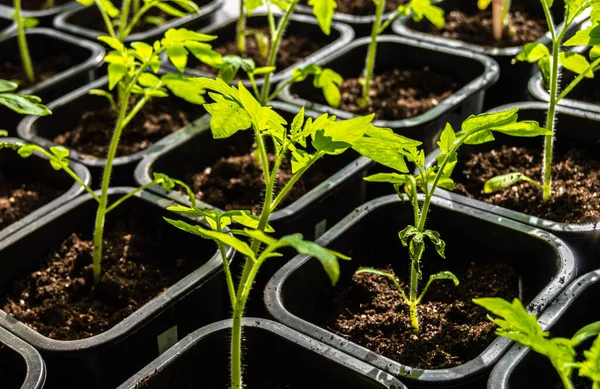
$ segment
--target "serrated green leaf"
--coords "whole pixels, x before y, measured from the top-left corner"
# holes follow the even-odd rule
[[[185,100],[193,104],[202,104],[206,103],[204,96],[204,90],[198,88],[196,83],[186,76],[175,74],[166,74],[161,77],[162,83],[176,96]]]
[[[547,135],[552,135],[552,132],[543,127],[539,126],[539,123],[534,121],[520,121],[518,122],[508,123],[506,124],[492,127],[491,130],[492,131],[500,132],[511,136],[526,137],[531,137]]]
[[[249,129],[251,127],[252,123],[251,119],[247,112],[237,102],[229,101],[223,99],[218,102],[204,105],[204,107],[211,116],[210,125],[211,131],[215,139],[220,139],[227,138],[237,132],[237,131]]]
[[[589,350],[584,351],[584,355],[585,359],[581,365],[579,371],[579,375],[583,377],[587,377],[595,383],[600,383],[600,336],[597,336]]]
[[[562,45],[566,46],[595,46],[600,45],[600,25],[592,24],[592,25],[584,29],[578,31],[569,39]]]
[[[165,52],[170,61],[177,70],[183,73],[187,64],[188,52],[185,47],[181,46],[171,46],[166,48]]]
[[[108,68],[109,90],[113,90],[118,83],[124,78],[127,73],[127,68],[125,65],[116,63],[109,63]]]
[[[443,152],[447,153],[453,148],[456,137],[455,133],[451,125],[448,122],[445,127],[440,136],[440,141],[437,142],[438,145]]]

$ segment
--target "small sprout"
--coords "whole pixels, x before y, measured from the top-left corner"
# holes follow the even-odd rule
[[[25,18],[21,16],[22,11],[21,0],[13,0],[14,14],[12,15],[17,24],[18,43],[23,69],[26,76],[26,82],[29,84],[33,84],[35,80],[35,75],[25,33],[26,29],[35,27],[39,24],[39,20],[32,18]]]
[[[364,178],[370,182],[383,182],[392,184],[401,199],[408,198],[412,206],[414,223],[399,232],[398,236],[403,246],[408,247],[411,261],[410,283],[408,296],[402,291],[399,283],[393,279],[404,301],[409,307],[412,328],[415,333],[419,333],[418,307],[432,282],[438,280],[452,280],[456,286],[460,282],[455,275],[447,271],[432,275],[420,294],[418,282],[422,279],[421,260],[424,252],[426,239],[430,241],[440,257],[445,258],[446,245],[437,231],[424,229],[432,197],[437,187],[453,190],[455,185],[451,177],[452,172],[457,162],[458,150],[463,144],[479,144],[494,140],[493,132],[498,132],[513,136],[535,136],[546,135],[548,131],[531,121],[518,121],[517,108],[501,112],[471,116],[462,123],[462,132],[456,133],[449,123],[441,133],[438,143],[441,152],[432,166],[425,166],[425,151],[417,149],[421,143],[396,134],[388,130],[372,128],[366,131],[366,136],[353,144],[353,149],[366,157],[396,171],[391,173],[380,173]],[[363,269],[358,272],[369,272],[392,279],[391,274],[372,269]],[[418,172],[411,175],[407,163],[414,164]],[[424,194],[421,207],[418,191]]]
[[[483,307],[498,318],[489,317],[498,327],[495,334],[517,342],[548,358],[560,377],[565,389],[574,389],[571,377],[574,370],[578,370],[580,376],[590,379],[593,383],[592,389],[600,388],[600,321],[584,326],[571,338],[549,338],[549,334],[543,330],[537,321],[535,315],[528,313],[517,298],[511,303],[501,298],[479,298],[472,301]],[[586,340],[596,337],[590,349],[583,352],[585,359],[578,362],[576,348]]]

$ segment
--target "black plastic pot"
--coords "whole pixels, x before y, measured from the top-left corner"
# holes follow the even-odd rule
[[[77,60],[78,64],[28,88],[20,91],[20,93],[35,95],[41,98],[44,103],[51,101],[75,89],[92,81],[96,76],[96,69],[101,65],[105,52],[103,47],[95,43],[80,40],[63,33],[51,29],[37,28],[26,31],[29,49],[32,56],[33,66],[39,57],[51,56],[57,53],[68,53]],[[20,61],[16,31],[0,40],[0,54],[16,61]],[[15,134],[16,126],[23,117],[3,107],[0,107],[0,115],[3,119],[2,128],[8,131],[11,135]]]
[[[599,223],[567,224],[546,220],[473,199],[438,188],[436,194],[452,201],[470,206],[506,219],[510,219],[553,233],[568,243],[576,252],[578,273],[582,273],[600,268],[600,263],[597,258],[597,251],[600,247],[599,236]],[[596,155],[600,149],[598,138],[600,123],[600,115],[588,112],[558,107],[554,152],[563,153],[572,148],[578,148],[590,151],[589,155]],[[496,141],[480,145],[464,145],[461,149],[461,154],[466,155],[470,152],[479,152],[502,147],[502,145],[543,148],[543,139],[538,137],[530,138],[511,137],[500,134],[495,135]],[[521,103],[499,107],[495,111],[519,107],[519,119],[535,120],[542,124],[545,122],[546,108],[545,103]],[[429,165],[440,151],[436,150],[425,158]],[[464,161],[459,158],[458,163],[454,171],[459,173],[462,169]]]
[[[375,20],[375,16],[374,13],[369,15],[359,15],[347,14],[339,12],[334,12],[332,21],[347,24],[351,26],[358,37],[366,36],[371,34],[373,24]],[[313,16],[312,7],[302,4],[297,4],[297,11],[306,14]],[[396,12],[395,11],[383,13],[383,20],[385,20]],[[389,32],[390,28],[385,31]]]
[[[523,100],[527,98],[527,92],[526,88],[528,80],[537,68],[537,64],[532,64],[524,62],[519,62],[513,65],[510,61],[522,51],[523,46],[499,48],[468,43],[425,33],[413,27],[412,17],[403,17],[392,24],[393,31],[402,36],[440,46],[467,50],[491,57],[498,62],[500,69],[500,77],[497,83],[486,92],[485,105],[486,110],[499,105]],[[437,5],[447,13],[454,9],[475,10],[478,2],[455,0],[443,0]],[[528,13],[535,15],[540,15],[543,19],[543,9],[538,0],[524,0],[514,4],[525,8]],[[564,2],[556,1],[552,8],[552,14],[557,16],[556,22],[562,22],[564,11]],[[572,33],[589,15],[581,15],[573,24],[567,36]],[[548,33],[536,41],[549,47],[552,41]],[[429,21],[423,20],[420,25],[427,25]],[[557,27],[557,31],[562,29],[562,23]]]
[[[23,9],[21,13],[23,18],[35,18],[39,20],[39,27],[51,27],[54,17],[72,6],[77,3],[74,1],[70,1],[63,4],[50,9],[32,10]],[[11,5],[0,4],[0,16],[10,18],[15,10],[10,1]]]
[[[1,363],[0,383],[3,389],[43,389],[46,377],[46,368],[41,356],[34,348],[6,330],[0,328],[0,357]]]
[[[596,306],[600,293],[600,269],[582,276],[573,282],[539,318],[538,321],[544,330],[550,332],[551,337],[563,337],[570,338],[582,327],[593,322],[600,320],[600,311],[590,308]],[[540,389],[553,388],[560,380],[558,375],[548,359],[521,345],[514,345],[498,363],[491,373],[487,389]],[[588,350],[591,345],[591,340],[582,344],[582,349]],[[574,379],[577,375],[576,370],[573,374]]]
[[[117,222],[133,215],[141,223],[157,225],[168,247],[174,254],[192,251],[198,255],[198,268],[110,329],[93,337],[77,340],[54,340],[42,335],[0,310],[0,325],[36,348],[43,356],[49,370],[45,388],[113,388],[151,361],[180,338],[200,327],[216,320],[221,320],[228,315],[224,298],[221,280],[214,276],[220,272],[222,261],[211,242],[176,229],[162,220],[162,216],[179,217],[166,209],[172,202],[143,191],[107,215],[106,228],[110,229]],[[5,291],[17,276],[33,269],[49,248],[58,244],[71,234],[77,231],[91,237],[97,204],[87,193],[72,201],[17,232],[0,243],[0,260],[3,267],[0,273],[0,290]],[[114,188],[109,191],[112,200],[129,192],[134,188]]]
[[[585,79],[570,92],[567,98],[562,99],[558,102],[560,106],[593,112],[600,115],[600,104],[596,104],[584,101],[581,100],[592,93],[590,92],[597,90],[598,86],[594,79],[589,80]],[[549,102],[550,98],[548,91],[545,87],[541,72],[537,71],[529,80],[528,89],[530,94],[537,100]],[[560,81],[563,87],[565,87],[576,77],[573,73],[563,70],[563,75]]]
[[[317,239],[328,227],[336,223],[352,210],[364,202],[364,173],[372,163],[368,158],[360,157],[350,150],[339,156],[326,157],[315,164],[314,170],[326,169],[335,173],[319,185],[294,202],[274,212],[269,220],[277,236],[295,233],[302,233],[306,239]],[[192,126],[178,132],[176,137],[170,137],[154,145],[159,152],[150,154],[141,161],[135,172],[135,179],[139,186],[152,182],[152,172],[162,172],[174,178],[184,179],[182,169],[190,165],[197,166],[199,171],[212,165],[225,156],[231,155],[231,149],[236,146],[250,150],[254,140],[252,131],[245,131],[227,139],[214,140],[208,125],[211,116],[207,115],[198,121],[196,126]],[[255,293],[260,293],[270,278],[283,263],[279,258],[263,263],[254,285]],[[189,205],[188,197],[177,191],[166,192],[159,186],[152,186],[149,190],[179,203]],[[272,106],[290,123],[297,110],[284,103],[273,102]],[[254,299],[249,302],[248,313],[259,316],[267,314],[260,299]],[[317,113],[305,111],[306,117],[314,117]],[[213,208],[210,204],[199,202],[199,206]]]
[[[439,232],[447,244],[445,268],[452,271],[452,266],[476,258],[482,264],[501,258],[511,265],[521,277],[523,296],[529,311],[538,314],[543,311],[550,303],[575,276],[574,260],[571,251],[562,241],[550,234],[513,221],[500,219],[494,215],[440,198],[433,197],[427,227]],[[485,385],[485,376],[510,345],[509,340],[498,338],[475,359],[454,368],[423,370],[404,365],[369,350],[315,324],[319,316],[331,309],[331,297],[334,290],[318,261],[306,255],[299,255],[287,263],[269,282],[265,291],[265,304],[273,317],[284,324],[387,372],[399,378],[411,388],[465,387],[480,388]],[[366,203],[324,234],[317,242],[323,246],[344,253],[352,253],[353,261],[340,261],[340,284],[347,282],[359,266],[386,266],[390,261],[390,255],[403,262],[408,249],[401,246],[397,232],[413,222],[411,205],[392,194]],[[440,260],[432,250],[426,250],[423,260],[424,266]],[[462,243],[467,235],[469,244]],[[485,254],[494,252],[493,256]],[[363,259],[359,264],[357,258]]]
[[[286,34],[294,33],[305,35],[317,41],[326,41],[325,45],[320,49],[305,58],[301,61],[285,69],[278,69],[271,79],[272,85],[289,78],[296,67],[301,67],[306,63],[314,62],[340,49],[350,43],[354,37],[352,29],[341,23],[332,23],[330,36],[326,36],[319,27],[315,19],[304,15],[291,15]],[[213,47],[236,39],[237,17],[231,17],[224,21],[205,27],[199,31],[203,33],[219,37],[210,43]],[[247,19],[247,28],[264,26],[268,24],[266,13],[257,12]],[[202,72],[194,68],[200,62],[190,56],[186,70],[186,74],[214,78],[215,75]],[[165,68],[169,68],[173,72],[177,72],[164,55],[163,57]],[[264,83],[264,77],[255,77],[256,85],[261,87]],[[243,84],[249,88],[253,85],[245,78]],[[241,70],[239,75],[246,75]],[[238,81],[233,81],[236,86]]]
[[[85,191],[80,185],[72,180],[67,174],[62,171],[55,171],[50,165],[46,157],[37,153],[32,157],[25,159],[21,158],[16,152],[4,151],[0,153],[0,165],[8,171],[13,171],[23,178],[23,181],[29,180],[36,181],[40,180],[64,188],[65,193],[25,217],[6,227],[0,230],[0,242],[7,237],[22,228],[36,221],[41,217],[81,194]],[[91,180],[90,172],[82,165],[75,162],[71,161],[69,166],[77,175],[82,181],[89,185]],[[23,142],[15,138],[2,138],[2,141],[12,143]]]
[[[429,67],[437,70],[442,74],[450,75],[464,83],[463,87],[441,102],[434,108],[421,115],[409,119],[389,121],[377,120],[373,122],[377,126],[390,128],[397,133],[424,142],[425,151],[435,149],[435,142],[448,121],[457,126],[470,115],[480,113],[483,107],[484,92],[498,79],[498,66],[492,59],[472,52],[447,48],[396,36],[380,36],[376,60],[376,72],[400,67],[415,68]],[[345,78],[361,76],[364,67],[364,63],[370,38],[361,38],[317,61],[318,65],[330,68],[339,73]],[[314,109],[319,112],[329,112],[341,118],[349,118],[357,115],[329,107],[319,91],[314,88],[311,79],[285,88],[279,97],[289,103]]]
[[[8,17],[4,16],[0,14],[0,38],[11,33],[12,32],[16,29],[16,25],[13,20]]]
[[[214,18],[215,14],[223,5],[223,0],[197,0],[196,2],[200,9],[199,14],[189,15],[189,14],[181,18],[175,18],[160,26],[141,32],[130,34],[125,40],[126,44],[140,41],[151,43],[162,38],[162,37],[167,30],[173,28],[181,28],[196,29],[211,23]],[[101,15],[95,5],[87,7],[77,4],[57,16],[54,20],[53,24],[54,28],[82,37],[95,41],[98,36],[107,35],[106,32],[96,30],[87,27],[91,20],[96,20],[101,19]]]
[[[53,138],[67,130],[75,128],[83,113],[87,111],[104,108],[109,102],[103,97],[89,95],[88,90],[96,88],[107,89],[109,79],[105,76],[46,105],[53,111],[52,115],[42,117],[28,116],[19,124],[18,133],[21,138],[48,148],[54,145]],[[116,157],[113,162],[112,185],[131,185],[133,181],[133,174],[135,167],[144,156],[157,152],[164,147],[155,143],[147,148],[131,155]],[[106,158],[89,155],[72,150],[70,158],[88,167],[92,174],[93,182],[99,186],[101,181]],[[202,106],[193,106],[193,109],[198,109],[198,117],[202,116],[205,112]],[[179,134],[182,130],[171,134],[165,138],[181,139]],[[193,105],[180,99],[181,104]],[[178,99],[176,96],[168,98]]]
[[[279,324],[265,319],[245,318],[243,322],[244,339],[243,348],[244,381],[251,387],[260,388],[270,388],[277,384],[294,384],[300,387],[317,388],[325,387],[351,389],[406,389],[404,385],[393,377],[360,361]],[[229,350],[231,321],[227,320],[211,324],[196,331],[188,336],[121,385],[118,389],[132,389],[142,387],[151,389],[166,388],[205,388],[210,389],[225,388],[229,383]]]

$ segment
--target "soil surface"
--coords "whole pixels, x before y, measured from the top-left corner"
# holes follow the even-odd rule
[[[22,0],[21,5],[23,10],[29,10],[34,11],[50,9],[47,5],[48,1],[46,0]],[[54,6],[60,6],[67,3],[74,1],[72,0],[54,0]],[[0,4],[6,5],[12,7],[13,7],[13,0],[0,0]]]
[[[375,352],[413,368],[432,369],[449,368],[465,363],[479,355],[496,337],[494,324],[488,320],[486,310],[472,303],[472,299],[478,297],[500,297],[511,300],[518,295],[518,275],[509,265],[502,263],[470,264],[466,267],[452,270],[460,281],[458,287],[448,280],[438,281],[430,288],[418,309],[420,324],[420,335],[414,335],[410,323],[408,306],[404,303],[398,290],[391,281],[384,277],[367,273],[355,274],[347,287],[336,289],[332,309],[321,320],[321,324],[332,331]],[[407,280],[399,277],[400,286],[407,290]],[[391,264],[380,269],[395,274]],[[436,271],[447,270],[442,268]]]
[[[222,158],[211,167],[206,168],[201,172],[197,172],[197,166],[190,165],[188,172],[184,178],[185,183],[191,184],[192,189],[196,194],[196,198],[218,208],[228,210],[251,210],[253,214],[260,214],[264,197],[265,184],[262,169],[256,162],[254,154],[248,153],[236,153],[231,156]],[[325,164],[317,168],[308,171],[295,185],[278,207],[280,209],[290,204],[324,181],[336,171],[331,164]],[[282,189],[292,176],[290,160],[284,159],[281,166],[276,189]],[[274,156],[269,153],[269,161],[274,162]]]
[[[600,221],[600,163],[595,155],[587,155],[584,151],[572,150],[563,155],[555,155],[552,173],[552,200],[546,203],[542,202],[542,190],[529,183],[520,183],[504,190],[487,195],[482,192],[485,181],[495,176],[515,172],[521,172],[537,181],[542,180],[542,152],[541,148],[527,149],[503,146],[500,150],[495,150],[483,153],[473,153],[465,156],[464,168],[455,177],[457,184],[456,192],[496,205],[552,221],[566,223],[587,223]]]
[[[76,65],[75,59],[64,53],[60,53],[49,57],[39,58],[32,58],[32,64],[34,72],[34,82],[30,84],[26,81],[26,76],[20,59],[14,58],[6,58],[0,59],[0,79],[16,81],[20,86],[19,90],[46,80]]]
[[[372,81],[370,96],[372,103],[368,108],[362,108],[358,106],[357,99],[362,95],[362,85],[358,78],[345,79],[341,87],[341,101],[339,109],[357,114],[364,115],[375,113],[375,119],[382,120],[400,120],[415,117],[437,106],[442,101],[450,96],[463,86],[461,82],[448,76],[437,73],[428,68],[421,69],[395,69],[375,76]]]
[[[327,39],[318,40],[314,40],[303,34],[286,33],[282,39],[275,63],[276,68],[276,72],[283,70],[291,66],[317,51],[328,43]],[[246,53],[241,57],[253,59],[257,67],[267,66],[268,58],[261,56],[256,39],[253,35],[246,36]],[[223,55],[239,55],[237,43],[235,39],[220,44],[213,42],[213,49]],[[197,70],[207,73],[213,74],[217,74],[219,70],[195,61]],[[268,27],[253,28],[269,37]],[[246,78],[246,74],[241,69],[238,73],[239,78]]]
[[[198,106],[190,106],[175,98],[155,98],[150,100],[128,125],[123,131],[118,148],[117,156],[123,156],[130,155],[145,149],[170,134],[182,128],[201,116],[202,107]],[[76,128],[57,136],[52,140],[56,143],[85,154],[105,158],[108,152],[111,139],[118,116],[118,112],[107,106],[99,111],[88,111],[82,114]]]
[[[505,33],[499,42],[494,39],[492,31],[492,14],[491,9],[469,13],[456,9],[447,13],[445,17],[446,22],[443,28],[439,29],[427,21],[419,22],[409,21],[408,26],[414,29],[447,38],[484,46],[505,47],[520,46],[535,41],[543,36],[547,31],[546,21],[542,13],[533,16],[516,5],[511,8],[510,19],[512,33]]]
[[[337,0],[337,8],[335,9],[335,13],[340,13],[361,16],[371,16],[375,14],[376,10],[375,3],[371,0]],[[399,5],[408,3],[408,0],[386,0],[385,11],[388,12],[395,10]],[[301,4],[308,5],[308,0],[301,0]]]
[[[136,222],[132,216],[128,223],[120,224],[105,231],[102,280],[97,286],[93,286],[92,259],[93,241],[74,232],[59,245],[49,251],[47,255],[40,263],[38,268],[14,280],[10,289],[0,300],[0,305],[4,311],[40,333],[53,339],[70,340],[86,338],[106,331],[198,267],[197,260],[170,252],[161,239],[161,230]]]
[[[66,191],[57,183],[55,183],[50,180],[38,181],[24,177],[13,177],[12,171],[5,172],[0,164],[0,206],[0,230],[1,230],[62,195]]]

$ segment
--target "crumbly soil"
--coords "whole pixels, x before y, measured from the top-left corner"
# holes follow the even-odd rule
[[[35,81],[31,84],[26,81],[26,76],[21,61],[16,57],[9,57],[0,59],[0,79],[16,81],[20,86],[19,90],[46,80],[67,69],[76,65],[76,61],[66,53],[58,53],[54,55],[41,58],[32,58],[32,63]]]
[[[502,40],[496,41],[493,36],[492,29],[492,14],[491,9],[470,13],[457,9],[451,11],[445,15],[446,23],[442,29],[438,29],[426,20],[418,23],[410,21],[408,25],[414,29],[431,34],[447,38],[484,46],[505,47],[520,46],[535,41],[543,36],[547,31],[546,22],[543,14],[533,15],[515,5],[511,7],[510,20],[512,31],[504,34]]]
[[[61,186],[51,180],[39,181],[31,179],[23,179],[23,177],[13,177],[10,171],[5,172],[0,165],[0,230],[1,230],[53,200],[62,195],[65,191]]]
[[[299,34],[295,34],[290,32],[282,38],[275,64],[277,71],[283,70],[291,66],[317,51],[328,43],[325,39],[319,40],[315,40],[305,35]],[[252,35],[246,37],[246,53],[241,57],[253,59],[257,67],[267,66],[268,58],[260,55],[256,38]],[[213,42],[213,49],[223,55],[239,55],[237,43],[235,39],[219,44]],[[217,74],[218,70],[211,67],[205,64],[195,61],[196,65],[196,69],[206,73]],[[268,26],[257,28],[253,28],[263,33],[269,38]],[[240,78],[247,78],[241,69],[238,74]]]
[[[495,176],[519,171],[538,181],[542,181],[542,149],[528,149],[504,146],[498,150],[466,155],[464,167],[456,177],[457,187],[455,191],[464,195],[530,215],[557,222],[568,223],[587,223],[600,221],[600,163],[596,156],[581,150],[571,150],[564,154],[555,155],[552,173],[552,200],[546,203],[542,202],[542,190],[529,183],[521,183],[493,194],[483,194],[483,186],[487,180]]]
[[[134,216],[126,223],[120,224],[105,231],[102,280],[97,286],[93,286],[92,259],[93,241],[74,232],[59,245],[50,250],[38,267],[12,281],[10,289],[0,299],[0,305],[5,312],[42,334],[53,339],[72,340],[85,338],[105,332],[199,266],[195,258],[171,253],[162,241],[160,230],[136,222]]]
[[[500,297],[511,300],[518,295],[518,276],[513,268],[503,263],[471,264],[453,271],[460,281],[458,287],[448,280],[438,281],[430,288],[418,309],[420,321],[420,333],[416,336],[411,329],[408,305],[404,303],[398,290],[391,281],[384,277],[366,273],[354,275],[349,285],[335,292],[332,309],[322,317],[321,324],[332,331],[375,352],[413,368],[430,369],[449,368],[463,364],[479,355],[495,338],[495,325],[488,319],[486,310],[471,302],[474,297]],[[381,270],[395,274],[392,265],[383,266]],[[407,289],[407,280],[402,277],[398,279],[403,288]]]
[[[373,78],[371,90],[369,95],[373,103],[367,108],[360,108],[356,100],[362,95],[362,86],[359,78],[351,78],[345,79],[341,87],[341,100],[340,109],[357,114],[364,115],[375,113],[375,118],[381,120],[400,120],[415,117],[437,106],[442,101],[450,96],[463,85],[460,81],[445,75],[437,73],[426,67],[422,69],[396,69],[379,74]]]
[[[192,107],[174,99],[166,98],[156,98],[150,100],[145,106],[134,118],[123,131],[118,148],[117,156],[124,156],[133,154],[147,148],[161,139],[189,124],[200,116],[201,107]],[[52,141],[84,154],[92,155],[98,157],[106,157],[116,122],[119,114],[108,105],[104,108],[96,111],[87,111],[82,114],[77,126],[73,129],[56,136]]]
[[[371,0],[337,0],[337,7],[334,12],[339,13],[360,16],[370,16],[375,14],[376,10],[375,3]],[[386,0],[385,11],[388,12],[395,10],[399,5],[408,3],[408,0]],[[302,4],[308,5],[308,0],[301,0]]]
[[[23,10],[29,10],[33,11],[42,10],[48,9],[47,5],[48,1],[46,0],[22,0],[21,5]],[[72,0],[54,0],[55,6],[60,6],[67,3],[74,1]],[[6,5],[12,7],[14,3],[13,0],[0,0],[0,4]]]
[[[262,169],[256,162],[254,154],[248,153],[242,155],[238,154],[222,158],[211,167],[206,168],[201,172],[197,172],[197,166],[191,166],[186,170],[190,172],[185,174],[184,181],[190,184],[192,189],[196,194],[197,199],[221,209],[251,210],[253,214],[260,214],[264,197],[265,184]],[[335,172],[328,163],[321,168],[309,170],[295,185],[278,207],[280,209],[300,198]],[[290,160],[284,159],[281,165],[276,188],[281,189],[289,180],[292,176]],[[269,162],[274,162],[274,156],[269,153]]]

